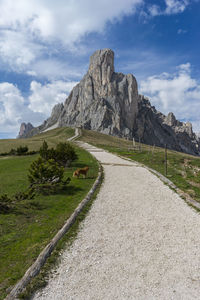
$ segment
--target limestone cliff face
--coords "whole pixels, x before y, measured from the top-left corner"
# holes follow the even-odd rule
[[[114,72],[114,52],[108,48],[103,50],[98,50],[91,56],[89,69],[87,73],[76,87],[75,86],[68,98],[66,99],[62,113],[59,120],[59,126],[83,126],[84,128],[101,131],[101,132],[113,135],[131,137],[133,133],[133,129],[138,111],[138,92],[136,79],[130,74],[126,75]]]
[[[53,128],[51,129],[58,127],[58,121],[62,112],[64,107],[63,103],[59,103],[55,105],[52,110],[51,116],[46,120],[45,120],[43,124],[38,127],[39,131],[39,132],[46,131],[48,129]]]
[[[48,119],[44,121],[41,125],[37,127],[33,127],[32,124],[28,123],[29,124],[22,123],[20,127],[20,131],[18,136],[16,137],[19,138],[26,138],[31,137],[42,132],[58,127],[58,120],[61,114],[64,107],[62,103],[58,103],[53,107],[51,115]]]
[[[188,122],[189,123],[184,123],[177,120],[176,119],[173,113],[170,113],[166,116],[160,112],[156,110],[154,106],[152,106],[148,98],[140,94],[139,99],[138,108],[139,108],[137,117],[136,121],[136,125],[134,129],[134,133],[135,139],[147,144],[160,146],[163,147],[167,144],[167,148],[171,149],[197,155],[200,153],[200,143],[198,138],[192,130],[192,124]]]
[[[27,137],[28,132],[29,132],[34,128],[32,124],[30,123],[25,124],[27,123],[21,123],[20,130],[18,135],[17,138],[23,138]]]
[[[144,143],[160,146],[167,144],[168,148],[193,154],[200,154],[200,141],[193,132],[191,124],[179,122],[171,112],[166,116],[156,110],[151,104],[147,98],[138,94],[137,82],[135,78],[132,74],[125,75],[121,73],[116,73],[114,69],[114,52],[110,49],[104,49],[102,50],[97,50],[91,57],[88,71],[81,81],[72,90],[64,104],[59,104],[55,106],[50,117],[40,126],[29,132],[28,136],[44,131],[51,128],[66,126],[70,126],[74,127],[81,126],[84,128],[98,131],[108,134],[131,139],[139,140]]]

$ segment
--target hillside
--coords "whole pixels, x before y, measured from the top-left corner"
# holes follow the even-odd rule
[[[5,290],[16,282],[23,274],[23,273],[32,262],[40,251],[66,219],[87,192],[94,181],[97,173],[97,165],[94,159],[83,150],[76,148],[79,158],[66,172],[66,176],[70,176],[72,180],[66,192],[59,195],[41,196],[28,203],[23,202],[19,203],[18,212],[6,215],[0,215],[1,230],[2,234],[0,240],[1,274],[0,272],[1,288],[0,300],[6,295]],[[178,187],[184,192],[183,197],[189,196],[200,203],[200,158],[190,155],[174,151],[168,150],[167,155],[167,173],[166,175],[165,154],[165,149],[144,144],[131,142],[126,139],[119,138],[89,130],[82,130],[82,135],[78,140],[83,141],[138,162],[150,167],[165,175]],[[4,157],[0,158],[0,169],[3,170],[0,174],[0,186],[1,192],[10,195],[19,191],[23,191],[27,185],[27,169],[38,154],[32,156],[10,157]],[[13,147],[27,144],[33,150],[38,150],[44,138],[50,146],[54,146],[60,141],[66,141],[66,137],[73,135],[73,130],[66,128],[58,128],[24,140],[1,140],[1,149],[8,151]],[[73,172],[76,168],[86,164],[90,165],[90,177],[86,180],[77,181],[71,177]],[[38,286],[38,278],[31,288],[35,289],[34,284]]]
[[[48,243],[74,211],[93,185],[98,173],[98,165],[95,159],[86,151],[74,145],[79,160],[74,161],[70,166],[65,169],[64,176],[65,179],[69,177],[71,181],[65,188],[54,193],[47,192],[41,193],[37,193],[33,199],[23,199],[23,193],[27,191],[29,184],[27,176],[31,163],[37,159],[39,154],[20,156],[0,156],[0,198],[5,194],[14,202],[8,203],[10,210],[4,212],[1,207],[2,199],[0,199],[0,299],[4,299],[10,289],[24,274],[27,269],[35,260],[40,252]],[[60,142],[66,142],[66,139],[74,134],[74,130],[66,128],[60,128],[23,140],[0,140],[0,153],[4,152],[8,152],[13,148],[27,145],[31,150],[38,151],[45,139],[50,147],[54,147]],[[76,234],[79,222],[77,222],[70,232],[57,247],[53,256],[36,281],[32,283],[32,288],[45,283],[45,273],[55,261],[58,254],[67,241],[68,243]],[[78,179],[72,177],[73,172],[78,168],[86,166],[90,167],[87,179]],[[84,212],[79,219],[83,218]]]
[[[49,128],[70,126],[75,127],[80,126],[86,129],[98,131],[110,135],[127,138],[131,140],[134,139],[149,144],[164,147],[166,143],[168,148],[192,154],[199,155],[200,149],[200,144],[199,139],[192,130],[192,126],[190,122],[184,123],[176,120],[174,114],[170,113],[166,116],[157,110],[145,96],[139,94],[136,78],[131,74],[115,73],[114,62],[114,52],[110,49],[104,49],[98,50],[90,57],[90,62],[88,71],[77,85],[72,90],[64,104],[58,104],[53,108],[51,116],[41,125],[28,131],[22,131],[20,137],[28,137]],[[22,127],[28,130],[28,126],[23,123]]]

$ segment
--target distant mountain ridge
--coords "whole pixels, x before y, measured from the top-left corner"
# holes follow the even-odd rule
[[[51,116],[41,125],[26,132],[18,137],[27,137],[46,130],[52,127],[74,126],[73,127],[81,126],[86,129],[96,130],[106,134],[138,140],[151,145],[164,146],[166,145],[171,149],[197,155],[200,153],[200,144],[199,139],[193,131],[191,123],[184,123],[177,120],[172,112],[166,116],[156,110],[145,96],[138,94],[137,82],[135,78],[131,73],[126,75],[114,72],[114,52],[110,49],[104,49],[102,50],[97,50],[90,58],[89,70],[83,78],[72,90],[64,104],[58,104],[53,108]]]

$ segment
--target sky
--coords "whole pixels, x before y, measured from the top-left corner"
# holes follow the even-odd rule
[[[53,106],[58,103],[64,102],[74,85],[78,83],[87,71],[89,63],[89,58],[96,49],[111,48],[115,53],[115,71],[126,74],[131,73],[137,78],[139,93],[148,97],[157,110],[165,114],[173,112],[178,120],[192,123],[194,131],[200,132],[200,29],[200,0],[67,0],[0,0],[0,138],[16,138],[22,122],[30,122],[35,126],[39,125],[50,116]]]

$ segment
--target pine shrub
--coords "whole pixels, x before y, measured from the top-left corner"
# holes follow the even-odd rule
[[[61,167],[54,159],[50,159],[46,160],[44,158],[40,157],[32,163],[29,169],[28,180],[29,178],[30,185],[35,191],[40,192],[45,192],[49,193],[51,192],[55,192],[59,189],[62,189],[69,183],[70,179],[64,180],[64,167]]]

